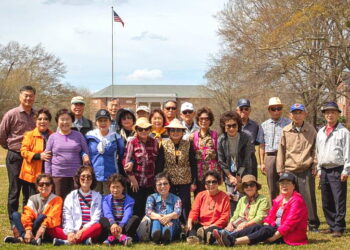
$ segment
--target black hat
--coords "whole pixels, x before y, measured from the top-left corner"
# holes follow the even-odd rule
[[[248,107],[252,106],[250,105],[250,101],[247,99],[241,98],[243,99],[239,99],[237,103],[237,107],[244,107],[244,106]]]
[[[99,118],[109,118],[107,119],[111,120],[111,117],[109,112],[105,109],[102,109],[98,110],[95,117],[97,121]]]
[[[280,176],[279,181],[280,182],[284,180],[288,180],[292,182],[294,183],[292,184],[296,184],[296,176],[293,174],[289,172],[284,172],[286,173],[282,173]]]
[[[340,114],[341,112],[341,111],[338,106],[336,102],[332,101],[328,102],[326,102],[321,108],[321,112],[323,113],[327,110],[335,110],[339,112]]]

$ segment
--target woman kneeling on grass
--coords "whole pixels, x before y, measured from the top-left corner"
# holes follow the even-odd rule
[[[273,202],[273,206],[268,215],[264,220],[264,224],[260,225],[256,224],[231,234],[224,231],[222,233],[219,237],[214,233],[215,237],[220,245],[229,246],[247,244],[252,245],[260,242],[281,243],[285,243],[289,245],[303,245],[308,243],[306,231],[307,233],[308,214],[306,205],[301,195],[295,191],[296,177],[291,173],[284,173],[279,177],[280,194]]]
[[[28,201],[27,205],[24,207],[24,211],[22,215],[15,211],[12,215],[13,221],[17,230],[19,231],[21,237],[17,238],[8,236],[4,239],[5,243],[29,243],[35,245],[41,245],[41,242],[44,236],[51,236],[55,237],[53,233],[56,227],[60,227],[61,221],[62,205],[63,203],[62,198],[52,193],[53,185],[53,180],[51,176],[46,174],[39,174],[36,179],[36,186],[39,193],[31,196]]]
[[[224,192],[217,189],[222,182],[221,176],[218,172],[210,170],[204,174],[203,179],[206,190],[199,193],[195,198],[188,219],[187,226],[189,233],[187,240],[188,243],[192,243],[205,242],[211,244],[215,239],[211,236],[213,229],[222,229],[226,226],[230,216],[230,201],[228,195]]]
[[[169,192],[170,188],[170,181],[169,176],[163,172],[156,175],[155,180],[157,193],[148,196],[146,204],[146,214],[152,221],[151,238],[153,242],[157,243],[169,244],[173,240],[179,236],[180,230],[180,225],[179,218],[181,214],[182,206],[181,201],[179,197]]]
[[[64,202],[63,215],[63,228],[57,228],[56,232],[56,237],[53,241],[54,246],[76,244],[83,243],[87,245],[91,245],[93,241],[95,242],[99,236],[102,230],[101,224],[99,222],[101,215],[101,200],[102,198],[99,192],[92,190],[96,184],[96,179],[93,170],[90,166],[83,166],[78,169],[74,179],[79,189],[75,190],[68,194]]]
[[[109,195],[104,196],[102,204],[103,213],[103,217],[100,222],[103,226],[103,234],[105,234],[107,238],[104,242],[104,244],[111,245],[117,244],[128,245],[132,244],[132,237],[134,237],[139,224],[140,224],[140,219],[136,216],[132,216],[135,200],[131,197],[125,193],[126,189],[126,179],[122,175],[118,174],[112,174],[108,179],[108,186],[110,191]]]

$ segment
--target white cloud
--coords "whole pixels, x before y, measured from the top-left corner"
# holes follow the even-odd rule
[[[161,79],[163,76],[163,74],[161,70],[157,69],[147,70],[149,69],[140,69],[136,70],[133,70],[135,71],[127,76],[127,80],[131,81],[150,80],[154,80]]]
[[[139,41],[147,39],[156,40],[164,41],[168,40],[167,38],[161,35],[150,33],[146,31],[143,31],[141,34],[130,38],[132,39],[130,40],[135,40]]]

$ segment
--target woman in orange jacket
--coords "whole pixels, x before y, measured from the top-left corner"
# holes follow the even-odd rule
[[[35,245],[40,245],[44,236],[49,236],[50,238],[54,238],[55,228],[61,226],[61,218],[63,201],[62,198],[52,193],[53,187],[53,180],[51,176],[47,174],[40,174],[36,179],[36,186],[39,193],[31,196],[28,201],[27,205],[24,207],[24,211],[22,215],[17,212],[13,212],[12,216],[15,227],[18,231],[20,236],[16,238],[11,236],[8,236],[4,238],[5,243],[29,243]]]
[[[44,152],[46,142],[49,136],[53,132],[49,130],[49,126],[51,119],[51,115],[48,109],[42,108],[36,112],[35,116],[36,124],[36,128],[24,134],[21,149],[21,155],[23,158],[20,174],[19,173],[19,178],[23,180],[23,204],[26,204],[30,196],[36,193],[35,185],[35,181],[38,175],[39,175],[43,172],[43,162],[51,158],[51,152]]]

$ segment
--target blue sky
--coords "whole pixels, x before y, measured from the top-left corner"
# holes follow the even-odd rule
[[[205,83],[203,76],[208,68],[210,55],[218,52],[220,42],[217,36],[218,22],[213,16],[224,7],[225,0],[99,0],[0,0],[0,43],[4,45],[13,40],[31,46],[41,43],[47,51],[59,57],[67,67],[67,74],[63,81],[78,87],[85,87],[93,91],[101,89],[111,84],[111,5],[125,23],[124,29],[119,23],[114,23],[115,71],[115,84],[201,84]]]

